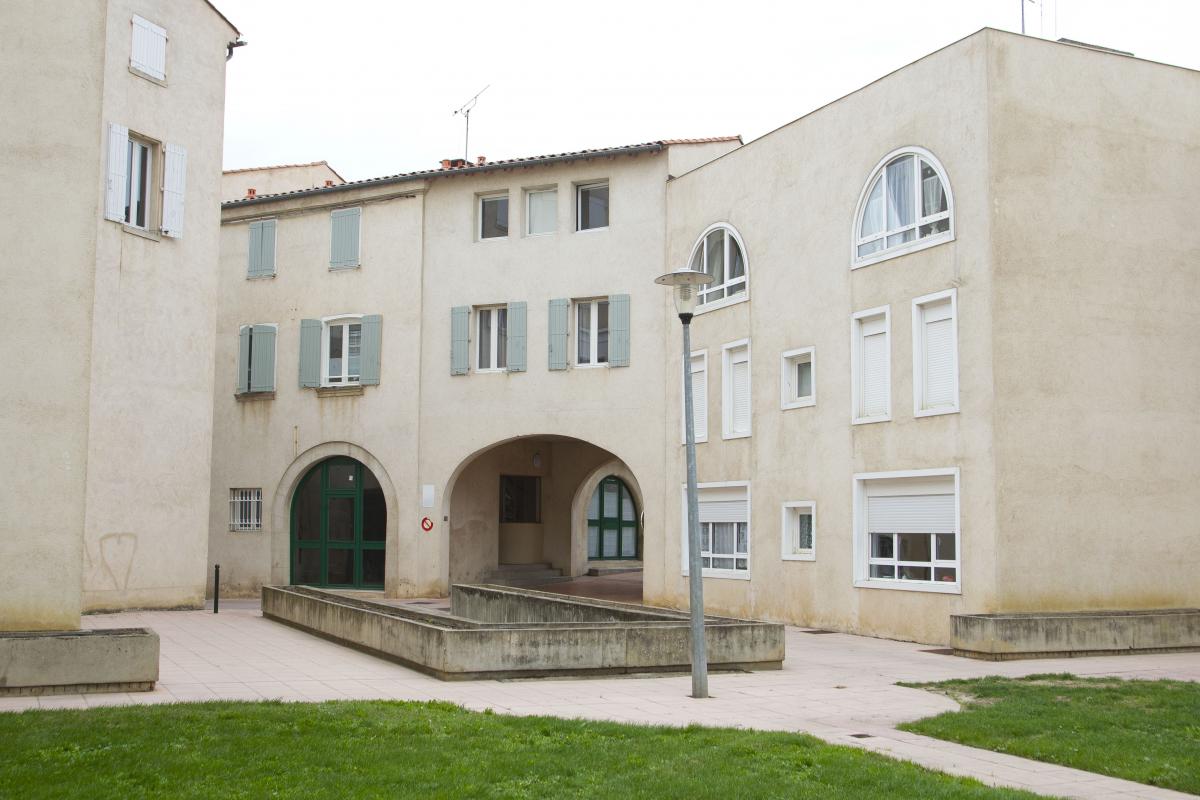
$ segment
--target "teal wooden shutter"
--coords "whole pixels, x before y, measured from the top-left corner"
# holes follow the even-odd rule
[[[549,303],[549,316],[548,320],[549,340],[549,358],[548,369],[553,370],[567,370],[567,350],[569,323],[569,301],[565,299],[551,299]]]
[[[251,326],[241,326],[239,336],[239,349],[237,383],[236,393],[241,394],[249,391],[250,349]]]
[[[361,208],[335,209],[331,216],[331,246],[330,269],[358,267],[359,263],[359,253]]]
[[[466,306],[460,306],[451,308],[451,375],[467,375],[468,369],[470,308]]]
[[[302,319],[300,331],[299,364],[299,385],[303,388],[314,388],[320,386],[320,357],[322,330],[322,324],[320,320],[312,319]]]
[[[368,315],[363,317],[361,321],[360,361],[360,383],[364,385],[376,385],[380,384],[381,364],[381,315]]]
[[[247,276],[252,278],[262,276],[262,255],[263,221],[250,222],[249,229]]]
[[[628,294],[609,295],[609,367],[625,367],[629,366],[630,350],[630,298]]]
[[[527,354],[527,304],[523,301],[507,303],[507,371],[512,372],[526,372]]]
[[[251,351],[250,392],[271,392],[275,390],[275,367],[276,327],[272,325],[254,325],[252,329]]]
[[[261,277],[275,275],[275,269],[276,219],[258,221],[250,223],[248,255],[248,278]]]

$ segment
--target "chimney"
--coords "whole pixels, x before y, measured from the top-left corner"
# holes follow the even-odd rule
[[[335,184],[334,183],[332,179],[325,179],[324,184],[325,188],[331,187]]]
[[[256,188],[251,187],[247,189],[246,199],[252,199],[256,197]]]
[[[451,169],[452,160],[450,159],[442,159],[441,164],[441,169],[446,170]]]
[[[476,166],[484,166],[487,162],[486,156],[482,155],[478,155],[476,159]]]

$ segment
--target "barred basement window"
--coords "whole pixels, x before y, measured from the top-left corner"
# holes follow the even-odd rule
[[[230,531],[253,531],[262,529],[262,488],[250,488],[248,489],[230,489]]]

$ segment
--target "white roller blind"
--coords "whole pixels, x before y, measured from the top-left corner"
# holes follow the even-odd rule
[[[735,500],[704,500],[702,496],[699,503],[699,516],[700,522],[748,522],[748,507],[745,499]]]
[[[955,529],[955,503],[953,494],[927,494],[925,495],[883,496],[868,497],[868,533],[953,533]]]
[[[734,433],[745,433],[750,431],[750,366],[748,360],[733,363],[732,374],[732,400],[733,404],[732,419],[732,425]]]
[[[955,379],[956,367],[955,325],[949,299],[922,307],[923,363],[923,408],[928,409],[954,405],[956,401]]]
[[[882,320],[878,320],[877,327],[874,321],[862,323],[861,356],[860,416],[865,417],[883,416],[888,413],[889,405],[888,336]]]
[[[553,233],[556,227],[557,203],[557,192],[553,190],[530,192],[528,196],[528,234]]]
[[[694,434],[698,440],[707,439],[708,416],[707,409],[707,394],[708,396],[706,359],[702,356],[691,356]]]
[[[128,153],[129,143],[128,128],[116,123],[108,123],[108,143],[104,215],[106,219],[121,222],[125,222],[125,198],[128,188]]]
[[[132,41],[130,66],[159,80],[165,80],[165,69],[167,34],[165,29],[135,14],[132,19]]]

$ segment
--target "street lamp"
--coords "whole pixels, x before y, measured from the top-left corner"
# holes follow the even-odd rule
[[[683,380],[687,477],[687,511],[689,563],[689,597],[691,632],[692,698],[708,698],[706,645],[704,634],[704,615],[701,552],[699,531],[697,485],[690,346],[690,323],[697,305],[700,288],[712,282],[714,278],[704,272],[682,269],[659,276],[655,281],[657,284],[674,287],[674,299],[676,310],[683,327]]]

